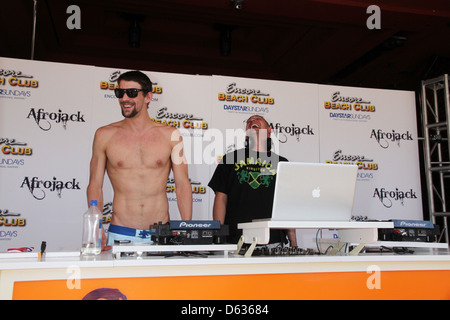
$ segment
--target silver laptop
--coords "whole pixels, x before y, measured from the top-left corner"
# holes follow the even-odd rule
[[[274,200],[271,220],[281,221],[351,221],[357,174],[357,165],[351,165],[328,164],[318,163],[279,162],[275,187]]]

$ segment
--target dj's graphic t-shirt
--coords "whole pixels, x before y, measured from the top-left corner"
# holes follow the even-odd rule
[[[254,219],[262,219],[271,217],[273,203],[274,191],[278,162],[289,160],[272,152],[268,153],[264,152],[249,151],[249,149],[239,149],[224,156],[222,160],[217,167],[208,185],[215,192],[221,192],[227,194],[228,198],[226,210],[225,224],[229,226],[230,234],[228,241],[236,244],[242,234],[242,230],[237,229],[237,223],[250,222]],[[270,243],[281,242],[285,242],[286,235],[284,230],[271,229]]]

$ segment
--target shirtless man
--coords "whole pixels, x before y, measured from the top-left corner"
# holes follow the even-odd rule
[[[150,225],[160,222],[165,223],[169,221],[169,208],[166,192],[167,181],[171,168],[173,172],[175,182],[178,208],[183,220],[190,220],[192,216],[192,191],[182,145],[182,138],[177,129],[164,125],[156,123],[150,119],[148,112],[148,105],[152,99],[152,87],[150,79],[144,74],[138,71],[131,71],[121,75],[118,80],[119,88],[115,90],[122,112],[124,119],[100,128],[96,131],[93,143],[93,151],[90,166],[90,178],[87,190],[88,203],[92,200],[98,200],[98,207],[103,209],[103,185],[104,175],[106,170],[112,184],[114,192],[112,221],[109,228],[108,245],[112,245],[115,240],[130,240],[134,242],[150,241],[148,230]],[[105,247],[106,237],[103,237],[102,247]]]

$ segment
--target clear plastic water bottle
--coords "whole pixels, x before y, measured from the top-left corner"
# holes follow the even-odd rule
[[[102,232],[102,214],[97,206],[97,200],[91,200],[89,208],[83,217],[83,236],[82,241],[81,254],[86,255],[96,255],[100,254],[101,250]]]

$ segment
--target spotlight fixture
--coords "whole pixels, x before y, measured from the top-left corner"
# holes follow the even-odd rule
[[[231,28],[223,28],[220,33],[220,52],[222,56],[230,56],[231,54]]]
[[[130,47],[135,48],[139,48],[140,46],[142,31],[141,33],[141,28],[140,24],[145,20],[145,16],[141,15],[126,13],[120,13],[120,17],[124,19],[130,23],[130,25],[128,29],[128,43]]]
[[[133,19],[130,26],[128,34],[128,38],[129,46],[133,48],[138,48],[140,47],[141,33],[141,29],[139,23],[137,19]]]
[[[231,0],[233,6],[236,10],[240,10],[242,7],[244,3],[244,0]]]
[[[230,25],[218,24],[214,24],[214,28],[219,31],[219,45],[220,55],[223,56],[231,56],[232,31],[234,27]]]
[[[407,38],[403,36],[395,35],[386,40],[383,44],[383,48],[386,49],[390,50],[398,47],[402,47],[405,43],[407,40]]]

